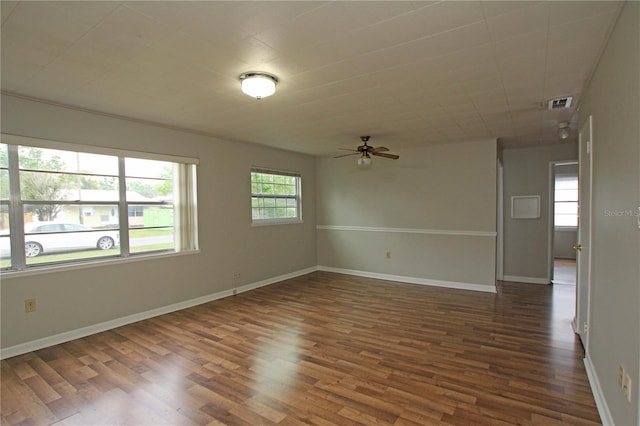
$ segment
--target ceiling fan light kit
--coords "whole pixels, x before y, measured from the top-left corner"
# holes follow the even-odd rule
[[[570,133],[569,123],[567,122],[562,122],[560,123],[559,124],[558,131],[558,135],[559,135],[561,139],[566,139],[569,137]]]
[[[371,166],[372,161],[369,155],[365,153],[357,160],[357,162],[358,166],[362,168],[367,168]]]
[[[242,92],[259,100],[260,99],[273,95],[275,91],[278,80],[276,76],[265,72],[247,72],[240,75],[241,85]]]

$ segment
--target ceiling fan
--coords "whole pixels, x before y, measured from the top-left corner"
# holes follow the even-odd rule
[[[371,136],[360,136],[360,138],[363,143],[363,145],[358,146],[356,150],[340,148],[344,150],[353,151],[352,153],[336,156],[333,158],[340,158],[352,155],[361,155],[358,161],[358,165],[362,167],[366,167],[370,166],[371,162],[371,155],[376,156],[397,160],[400,156],[393,154],[389,154],[385,152],[390,150],[385,147],[372,147],[367,144]]]

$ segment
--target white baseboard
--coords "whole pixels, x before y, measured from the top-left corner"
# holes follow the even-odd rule
[[[593,365],[588,354],[587,354],[584,359],[585,368],[597,408],[602,422],[603,426],[615,426],[612,416],[605,399],[603,391],[600,385],[598,377]]]
[[[424,285],[442,287],[456,289],[477,291],[493,293],[497,292],[495,285],[489,285],[436,280],[414,277],[385,274],[356,270],[337,268],[325,266],[318,266],[317,270],[331,272],[377,279]]]
[[[237,288],[237,293],[240,293],[256,289],[265,286],[290,279],[317,271],[318,269],[316,266],[312,267],[271,278],[260,281],[242,286]]]
[[[233,289],[226,290],[181,302],[150,310],[115,319],[46,337],[5,348],[0,351],[0,360],[45,348],[54,345],[66,342],[122,326],[161,315],[181,310],[216,300],[234,295],[234,293],[240,293],[313,272],[317,270],[317,266],[293,272],[246,285]]]
[[[531,277],[519,276],[507,275],[503,275],[503,281],[507,281],[525,283],[536,284],[549,285],[551,281],[547,278]]]

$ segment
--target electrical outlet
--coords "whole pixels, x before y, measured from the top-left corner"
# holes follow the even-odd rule
[[[588,333],[588,323],[586,322],[584,322],[583,326],[583,330],[585,334]]]
[[[623,365],[621,364],[619,365],[619,369],[618,384],[620,389],[624,388],[623,387],[625,377],[626,373]]]
[[[623,392],[627,398],[628,402],[631,402],[631,395],[632,383],[631,378],[629,374],[625,374],[622,387]]]
[[[235,280],[240,279],[241,275],[240,276],[240,272],[233,272],[233,279]]]
[[[32,299],[27,299],[24,301],[25,305],[25,313],[29,313],[36,312],[36,299],[34,298]]]

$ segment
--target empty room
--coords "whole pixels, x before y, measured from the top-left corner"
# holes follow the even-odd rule
[[[640,1],[9,1],[1,0],[0,69],[0,336],[2,425],[331,425],[639,425],[640,411]]]

